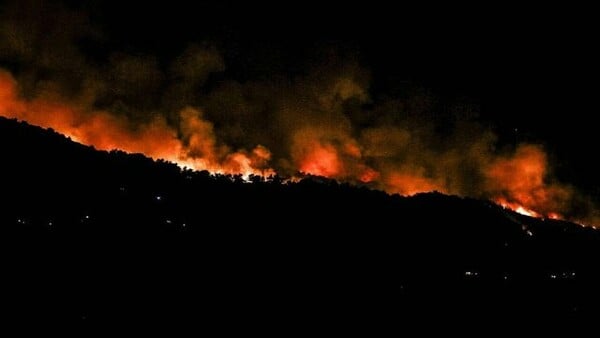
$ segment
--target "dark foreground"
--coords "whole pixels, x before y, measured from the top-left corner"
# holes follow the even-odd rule
[[[565,319],[600,314],[598,290],[600,279],[600,232],[565,222],[534,219],[514,214],[488,202],[432,193],[405,198],[313,177],[294,184],[284,184],[277,178],[246,183],[239,178],[179,170],[176,166],[118,152],[98,152],[69,141],[59,135],[0,118],[1,189],[0,194],[0,252],[3,284],[1,294],[2,318],[30,322],[75,322],[94,329],[112,323],[175,324],[189,321],[203,327],[218,328],[222,332],[259,330],[266,332],[329,332],[324,330],[360,332],[399,330],[414,318],[456,317],[468,322],[475,318],[494,318],[500,322],[515,323],[536,316]]]

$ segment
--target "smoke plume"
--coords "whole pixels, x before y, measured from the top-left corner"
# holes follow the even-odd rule
[[[371,73],[355,59],[332,54],[294,75],[281,74],[267,79],[238,81],[228,76],[225,59],[215,46],[204,43],[190,43],[172,57],[130,53],[122,50],[110,50],[104,53],[87,53],[81,41],[103,44],[107,37],[83,15],[56,4],[41,3],[37,7],[26,1],[12,5],[0,14],[0,73],[0,115],[55,129],[77,141],[104,150],[118,149],[164,159],[195,169],[221,173],[294,176],[300,173],[319,175],[406,195],[429,191],[491,199],[505,206],[535,216],[589,219],[594,207],[575,208],[574,204],[585,200],[573,187],[554,180],[544,147],[536,144],[501,144],[495,134],[477,121],[476,107],[455,107],[452,114],[438,115],[432,97],[419,91],[396,97],[373,96],[370,88]]]

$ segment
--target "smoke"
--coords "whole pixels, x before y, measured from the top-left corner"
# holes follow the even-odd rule
[[[281,74],[268,79],[239,81],[228,77],[224,58],[214,46],[202,43],[189,44],[173,57],[129,53],[104,48],[102,53],[85,52],[81,40],[105,45],[107,37],[83,15],[56,4],[19,2],[0,14],[0,63],[8,70],[0,70],[0,115],[25,120],[33,124],[55,129],[79,142],[106,150],[117,149],[165,159],[191,168],[229,174],[295,175],[299,172],[329,177],[406,195],[435,190],[446,193],[492,199],[508,207],[543,216],[562,216],[588,220],[595,208],[572,187],[554,180],[543,146],[533,144],[500,146],[496,135],[478,123],[474,107],[452,107],[453,113],[439,114],[432,97],[421,91],[393,98],[373,96],[370,89],[371,73],[354,59],[330,54],[323,60],[315,61],[303,72],[293,75]]]

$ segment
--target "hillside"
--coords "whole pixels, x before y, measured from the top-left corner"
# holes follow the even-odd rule
[[[0,201],[1,264],[6,267],[3,305],[11,310],[2,316],[36,322],[40,320],[75,321],[90,325],[124,321],[157,322],[196,321],[218,326],[232,321],[242,328],[297,328],[308,331],[322,324],[353,330],[391,329],[407,318],[453,314],[488,316],[502,312],[502,322],[530,314],[566,316],[600,313],[597,288],[600,272],[594,257],[600,257],[600,232],[563,221],[534,219],[514,213],[489,202],[434,193],[403,197],[310,176],[294,184],[275,178],[252,177],[253,184],[236,177],[181,170],[175,165],[117,151],[101,152],[73,142],[56,133],[0,117],[1,190]]]

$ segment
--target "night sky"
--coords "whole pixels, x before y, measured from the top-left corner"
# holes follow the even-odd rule
[[[383,128],[390,125],[403,130],[417,130],[424,140],[415,141],[411,151],[426,157],[454,158],[446,147],[459,150],[480,142],[487,149],[472,170],[479,172],[481,166],[518,157],[519,144],[535,145],[544,151],[554,186],[572,185],[585,200],[597,200],[599,193],[598,165],[593,164],[596,128],[594,121],[596,77],[592,11],[504,4],[496,7],[473,4],[395,3],[372,1],[353,5],[343,2],[288,2],[277,5],[256,2],[208,1],[173,1],[152,3],[132,1],[0,1],[0,67],[12,75],[22,100],[53,97],[78,107],[82,111],[108,111],[133,130],[159,115],[189,150],[187,155],[199,159],[215,149],[243,150],[249,154],[264,145],[272,154],[269,166],[282,173],[308,168],[318,174],[354,181],[376,170],[382,179],[373,187],[395,192],[409,192],[392,183],[392,170],[433,179],[424,187],[443,187],[445,192],[489,197],[506,188],[489,187],[486,174],[456,173],[442,184],[430,161],[413,160],[414,154],[378,155],[374,134],[389,139],[398,133],[383,133]],[[302,162],[311,156],[304,140],[315,133],[298,135],[295,125],[306,123],[309,128],[326,128],[316,134],[321,146],[335,148],[344,168],[335,170]],[[206,150],[206,145],[192,148],[198,130],[210,129],[212,150]],[[320,95],[328,83],[336,83],[334,99]],[[180,124],[188,118],[199,118],[193,133]],[[349,144],[359,147],[360,156],[347,149]],[[195,108],[191,114],[175,114],[187,107]],[[462,165],[441,164],[449,172]],[[214,161],[224,167],[223,155]],[[297,111],[314,109],[316,103],[315,114]],[[333,130],[334,125],[344,126],[343,131]],[[337,85],[337,78],[351,81]]]

